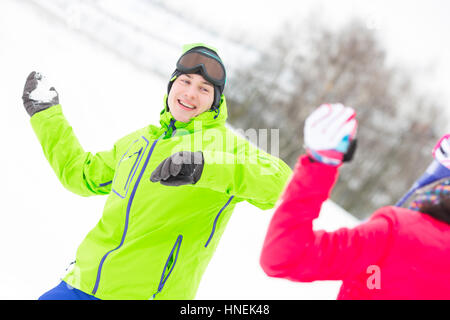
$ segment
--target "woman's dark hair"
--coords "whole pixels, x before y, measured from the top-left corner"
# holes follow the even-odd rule
[[[421,205],[419,211],[427,214],[438,220],[442,221],[448,224],[450,224],[450,195],[446,195],[448,196],[442,196],[440,200],[437,204],[433,204],[429,202],[427,202]]]

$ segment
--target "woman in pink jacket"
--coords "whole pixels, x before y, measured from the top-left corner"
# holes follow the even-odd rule
[[[342,228],[334,232],[313,231],[313,220],[318,217],[323,202],[329,198],[332,188],[338,177],[338,169],[348,154],[353,152],[357,125],[354,110],[339,104],[323,105],[310,115],[305,123],[304,133],[307,155],[300,156],[293,175],[282,196],[268,229],[260,260],[262,268],[269,276],[304,282],[319,280],[343,280],[338,299],[450,299],[450,135],[444,135],[433,150],[434,161],[422,177],[396,206],[383,207],[375,212],[369,220],[352,229]]]

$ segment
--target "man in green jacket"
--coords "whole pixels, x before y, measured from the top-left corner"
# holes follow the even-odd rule
[[[41,74],[33,72],[27,77],[23,97],[24,105],[31,118],[31,124],[42,146],[45,155],[60,181],[67,189],[82,196],[108,195],[101,219],[87,235],[77,250],[75,263],[59,285],[43,295],[40,299],[193,299],[201,279],[236,204],[244,200],[262,209],[268,209],[274,206],[292,170],[281,160],[266,153],[230,131],[226,126],[227,108],[223,92],[226,80],[225,68],[215,49],[203,44],[186,45],[168,85],[168,93],[164,98],[164,107],[160,116],[160,126],[150,125],[134,132],[117,141],[112,149],[94,154],[84,151],[63,114],[56,89],[46,86]]]

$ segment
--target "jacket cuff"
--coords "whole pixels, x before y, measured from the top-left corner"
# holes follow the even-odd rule
[[[295,166],[293,179],[295,183],[301,185],[303,192],[312,193],[312,194],[321,193],[328,197],[334,184],[338,178],[338,167],[311,161],[307,155],[303,155],[298,158],[296,166]]]
[[[58,104],[53,106],[52,106],[44,110],[40,111],[36,113],[30,118],[30,122],[32,123],[38,121],[44,120],[49,118],[56,114],[62,114],[62,108],[60,104]]]

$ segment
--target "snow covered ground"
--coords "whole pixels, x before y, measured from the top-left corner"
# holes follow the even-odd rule
[[[149,123],[157,123],[168,80],[137,67],[103,46],[71,29],[26,1],[2,0],[0,4],[0,100],[1,104],[0,127],[2,182],[0,186],[1,201],[0,214],[0,299],[34,299],[57,284],[69,263],[73,260],[77,247],[87,233],[100,219],[105,197],[83,198],[70,193],[62,187],[44,157],[22,105],[21,97],[25,78],[32,69],[43,72],[58,90],[65,114],[85,149],[93,152],[109,149],[118,138]],[[248,204],[239,204],[236,209],[223,236],[216,253],[205,274],[196,299],[335,299],[340,282],[320,282],[302,284],[266,277],[259,266],[258,259],[262,243],[273,210],[262,211]],[[357,224],[357,220],[331,202],[327,202],[315,226],[329,230]]]

